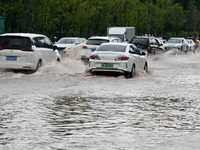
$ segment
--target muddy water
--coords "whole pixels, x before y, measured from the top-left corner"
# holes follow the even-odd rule
[[[197,150],[200,146],[200,90],[200,54],[190,54],[181,56],[168,56],[152,57],[148,59],[149,63],[149,73],[147,74],[143,71],[137,72],[136,77],[128,80],[121,76],[117,77],[107,76],[91,76],[88,72],[88,67],[84,65],[78,60],[70,61],[66,60],[61,64],[51,64],[47,65],[34,74],[25,74],[22,72],[0,71],[0,149],[11,150],[31,149],[40,150],[132,150],[138,149],[145,150],[153,149],[158,150],[162,149],[171,150]]]

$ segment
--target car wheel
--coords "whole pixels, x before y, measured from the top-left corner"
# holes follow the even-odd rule
[[[147,74],[148,72],[148,66],[147,61],[144,66],[144,70],[145,70]]]
[[[126,74],[124,75],[126,79],[127,78],[128,79],[134,77],[135,75],[135,66],[133,64],[131,71],[131,72],[124,73]]]
[[[60,58],[59,58],[55,61],[60,62]]]
[[[42,66],[42,60],[39,60],[37,64],[36,71]]]

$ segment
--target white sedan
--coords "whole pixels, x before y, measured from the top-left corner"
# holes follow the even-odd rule
[[[89,65],[89,69],[92,74],[94,74],[98,72],[110,72],[124,74],[125,77],[128,78],[134,77],[136,71],[140,69],[140,70],[144,70],[148,73],[148,66],[146,58],[146,54],[144,52],[140,53],[140,52],[134,44],[124,43],[105,43],[101,45],[100,45],[98,49],[90,56]]]

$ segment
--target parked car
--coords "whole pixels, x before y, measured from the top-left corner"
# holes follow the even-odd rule
[[[140,69],[145,71],[148,72],[148,66],[145,54],[144,52],[141,53],[134,44],[126,43],[102,43],[104,44],[100,45],[98,49],[90,56],[89,65],[89,69],[92,74],[94,74],[100,72],[104,72],[117,73],[124,74],[125,77],[128,78],[134,77],[136,71]]]
[[[64,49],[72,47],[76,47],[74,48],[78,47],[78,45],[85,42],[85,39],[84,38],[76,37],[64,37],[62,38],[55,43],[54,45],[57,46],[59,52],[62,52]]]
[[[193,51],[194,53],[195,49],[195,42],[191,39],[186,39],[187,43],[188,41],[189,51]]]
[[[94,36],[90,37],[86,43],[82,47],[81,60],[87,63],[88,61],[89,63],[90,56],[92,53],[93,52],[103,43],[112,43],[110,42],[117,43],[122,43],[122,40],[120,38],[116,37],[100,36]]]
[[[60,56],[58,52],[49,39],[49,38],[44,35],[37,34],[21,33],[12,33],[8,34],[4,34],[0,35],[0,68],[8,69],[29,70],[37,71],[37,70],[44,62],[59,61],[60,61]]]
[[[155,54],[164,53],[164,50],[162,46],[163,46],[159,41],[159,40],[154,37],[150,36],[135,36],[135,38],[134,36],[130,42],[131,43],[137,46],[138,49],[142,51],[147,52],[148,56],[150,54]]]
[[[189,45],[186,40],[185,38],[173,37],[169,39],[167,43],[165,48],[167,49],[165,50],[176,49],[177,49],[186,53],[187,53],[189,49]]]

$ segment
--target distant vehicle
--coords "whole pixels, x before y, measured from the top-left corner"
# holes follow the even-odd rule
[[[162,53],[160,54],[164,53],[163,44],[159,42],[159,40],[154,37],[150,36],[135,36],[135,38],[134,36],[130,42],[131,43],[137,46],[138,49],[142,51],[147,52],[148,56],[150,54],[158,54]]]
[[[37,34],[21,33],[12,33],[8,34],[4,34],[0,35],[0,68],[8,69],[29,70],[37,71],[39,67],[41,67],[42,64],[46,62],[56,61],[60,61],[60,56],[58,52],[49,39],[49,38],[44,35]]]
[[[69,47],[73,47],[80,44],[85,42],[85,39],[84,38],[76,37],[64,37],[62,38],[55,43],[54,45],[57,46],[59,52],[61,52],[65,49]]]
[[[140,53],[140,52],[134,44],[124,43],[103,43],[91,56],[89,62],[89,68],[91,73],[94,74],[100,72],[123,74],[126,78],[129,78],[134,77],[137,70],[144,70],[148,73],[148,66],[145,54],[144,52]]]
[[[167,41],[167,43],[165,49],[168,50],[173,49],[177,49],[183,52],[187,53],[189,49],[189,45],[185,38],[173,37],[171,38]]]
[[[82,47],[81,60],[85,62],[86,63],[88,63],[90,58],[90,56],[92,53],[93,52],[103,43],[111,43],[109,42],[118,43],[122,43],[122,40],[120,38],[116,37],[100,36],[93,36],[88,39],[88,40]]]
[[[195,47],[195,42],[191,39],[186,39],[187,43],[188,41],[189,51],[193,51],[194,53]]]
[[[107,36],[115,36],[119,38],[124,42],[130,42],[130,41],[135,35],[135,27],[108,27],[107,30]]]

